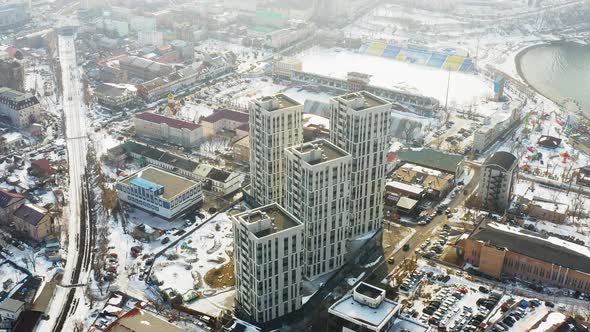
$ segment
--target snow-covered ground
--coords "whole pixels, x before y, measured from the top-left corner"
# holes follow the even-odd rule
[[[458,106],[469,105],[474,100],[481,100],[492,96],[492,84],[478,76],[472,74],[453,72],[397,61],[383,57],[361,54],[342,49],[329,49],[314,47],[300,54],[296,57],[302,61],[304,71],[342,79],[346,79],[348,72],[361,72],[371,75],[371,84],[382,87],[397,89],[435,98],[444,102],[447,94],[447,82],[449,87],[449,104]]]
[[[208,284],[205,280],[206,273],[231,262],[233,250],[233,241],[232,224],[227,214],[220,214],[166,252],[154,262],[153,273],[157,279],[163,283],[159,289],[171,288],[184,295],[188,290],[196,290],[199,294],[199,299],[193,302],[187,303],[185,305],[216,317],[222,309],[231,309],[234,293],[231,286],[221,288]],[[227,284],[226,280],[233,279],[233,275],[225,275],[222,283]]]

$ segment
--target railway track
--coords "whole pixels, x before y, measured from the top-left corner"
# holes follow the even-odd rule
[[[91,270],[92,256],[92,251],[95,235],[94,229],[89,222],[91,218],[91,212],[89,207],[88,194],[90,190],[88,183],[86,174],[83,179],[82,184],[83,187],[80,211],[80,231],[77,240],[77,249],[79,253],[77,261],[71,277],[70,284],[75,285],[83,283],[80,279],[82,272],[88,272]],[[53,328],[52,332],[59,332],[63,331],[64,326],[69,318],[75,313],[81,297],[75,297],[76,288],[74,287],[69,289],[65,302]]]

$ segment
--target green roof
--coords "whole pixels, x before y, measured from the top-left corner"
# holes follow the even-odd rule
[[[405,149],[397,151],[396,158],[399,160],[442,171],[454,174],[456,173],[458,165],[464,158],[464,156],[426,148],[420,149]]]

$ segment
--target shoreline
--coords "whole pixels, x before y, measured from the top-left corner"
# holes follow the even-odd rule
[[[573,41],[561,40],[554,41],[549,41],[544,43],[532,45],[525,48],[519,51],[515,58],[515,65],[518,76],[520,77],[527,86],[538,94],[551,101],[561,108],[567,112],[570,112],[565,107],[562,102],[555,100],[540,91],[529,82],[523,73],[522,68],[522,57],[528,52],[538,48],[542,47],[572,43],[583,45],[588,45]],[[587,120],[590,120],[590,114],[586,114],[581,110],[577,110],[572,113],[583,117]]]

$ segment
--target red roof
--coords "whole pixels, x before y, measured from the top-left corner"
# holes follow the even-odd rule
[[[212,114],[204,118],[203,117],[203,121],[214,123],[218,121],[223,119],[227,119],[232,121],[246,123],[249,121],[249,114],[232,110],[226,109],[222,109],[213,112]]]
[[[185,129],[194,130],[202,126],[191,122],[177,119],[149,112],[144,112],[135,115],[135,117],[141,119],[145,121],[156,123],[164,123],[171,127],[179,129]]]
[[[49,163],[49,160],[45,158],[41,159],[35,160],[31,162],[31,166],[41,170],[45,172],[49,172],[51,171],[51,167]]]

